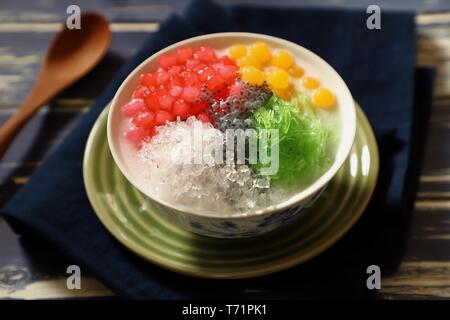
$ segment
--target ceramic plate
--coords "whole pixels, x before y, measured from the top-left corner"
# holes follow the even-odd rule
[[[108,147],[106,133],[107,108],[100,115],[90,134],[86,147],[83,164],[85,185],[89,199],[97,216],[112,235],[128,248],[145,259],[164,268],[184,274],[209,278],[244,278],[265,275],[297,265],[319,254],[335,243],[339,239],[351,228],[363,212],[375,188],[379,167],[379,159],[376,141],[369,122],[361,110],[357,105],[357,119],[358,123],[355,143],[349,157],[327,188],[313,206],[291,223],[267,234],[251,238],[237,239],[219,239],[200,236],[182,229],[161,217],[155,208],[149,207],[142,194],[126,180],[114,163]]]

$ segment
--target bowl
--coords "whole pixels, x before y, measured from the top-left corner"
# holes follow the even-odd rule
[[[114,96],[109,111],[107,125],[108,144],[115,163],[123,174],[135,188],[145,195],[152,206],[157,208],[158,212],[174,223],[189,231],[211,237],[226,238],[248,237],[263,234],[290,222],[306,209],[312,205],[349,156],[356,135],[356,115],[354,101],[350,92],[344,81],[330,65],[317,55],[309,50],[294,43],[275,37],[252,33],[236,33],[218,33],[195,37],[174,44],[158,52],[151,56],[134,69],[121,85]],[[175,205],[163,200],[155,198],[148,194],[139,173],[132,170],[133,164],[126,155],[126,149],[121,142],[121,106],[130,100],[134,89],[139,83],[139,74],[146,72],[151,72],[155,70],[160,56],[181,46],[197,47],[201,45],[208,45],[217,50],[225,49],[236,43],[250,44],[259,41],[264,41],[272,48],[289,50],[302,64],[308,70],[320,75],[321,82],[335,93],[337,103],[336,122],[340,124],[340,132],[336,147],[335,157],[327,171],[306,188],[280,203],[274,204],[259,210],[220,215],[220,216]]]

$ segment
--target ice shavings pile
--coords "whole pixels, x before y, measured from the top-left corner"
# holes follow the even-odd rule
[[[226,159],[216,150],[223,150],[224,133],[211,125],[191,117],[184,121],[169,122],[164,126],[158,127],[158,133],[151,140],[144,143],[139,151],[139,157],[146,166],[147,186],[148,192],[156,197],[171,203],[175,202],[189,207],[206,208],[211,212],[241,212],[266,206],[275,197],[281,197],[281,193],[268,193],[270,182],[268,176],[257,176],[247,164],[226,163]],[[195,130],[201,130],[201,136],[200,141],[194,141],[196,137]]]

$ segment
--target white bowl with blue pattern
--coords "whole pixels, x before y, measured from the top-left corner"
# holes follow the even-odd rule
[[[261,34],[247,33],[217,33],[191,38],[174,44],[154,54],[143,62],[127,77],[118,90],[110,106],[107,126],[108,142],[112,155],[117,166],[130,183],[144,194],[151,205],[158,207],[160,213],[178,225],[187,230],[210,237],[227,238],[249,237],[259,235],[275,229],[291,221],[318,198],[328,183],[332,179],[348,157],[355,138],[356,130],[356,115],[354,103],[351,93],[343,80],[331,66],[316,54],[294,43],[278,38]],[[190,208],[182,208],[152,196],[142,182],[130,168],[127,157],[120,151],[120,147],[122,130],[120,129],[121,117],[120,107],[129,100],[133,91],[139,83],[139,77],[141,73],[155,70],[160,56],[181,46],[197,47],[206,44],[214,48],[226,48],[236,43],[250,44],[257,41],[263,41],[273,48],[282,48],[288,50],[297,58],[313,69],[316,73],[321,75],[321,81],[335,93],[337,104],[336,118],[341,128],[336,147],[336,151],[329,169],[309,186],[284,201],[253,212],[240,212],[220,215],[197,211]]]

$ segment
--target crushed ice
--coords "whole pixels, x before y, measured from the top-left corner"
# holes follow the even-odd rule
[[[184,121],[177,121],[168,123],[164,126],[158,127],[158,133],[151,140],[144,143],[138,154],[140,159],[146,166],[147,191],[155,197],[173,204],[185,205],[210,212],[242,212],[265,207],[269,204],[271,192],[269,176],[256,176],[248,165],[231,163],[224,161],[223,156],[223,149],[224,133],[210,124],[199,121],[191,117]],[[201,129],[201,140],[199,142],[195,132]]]

